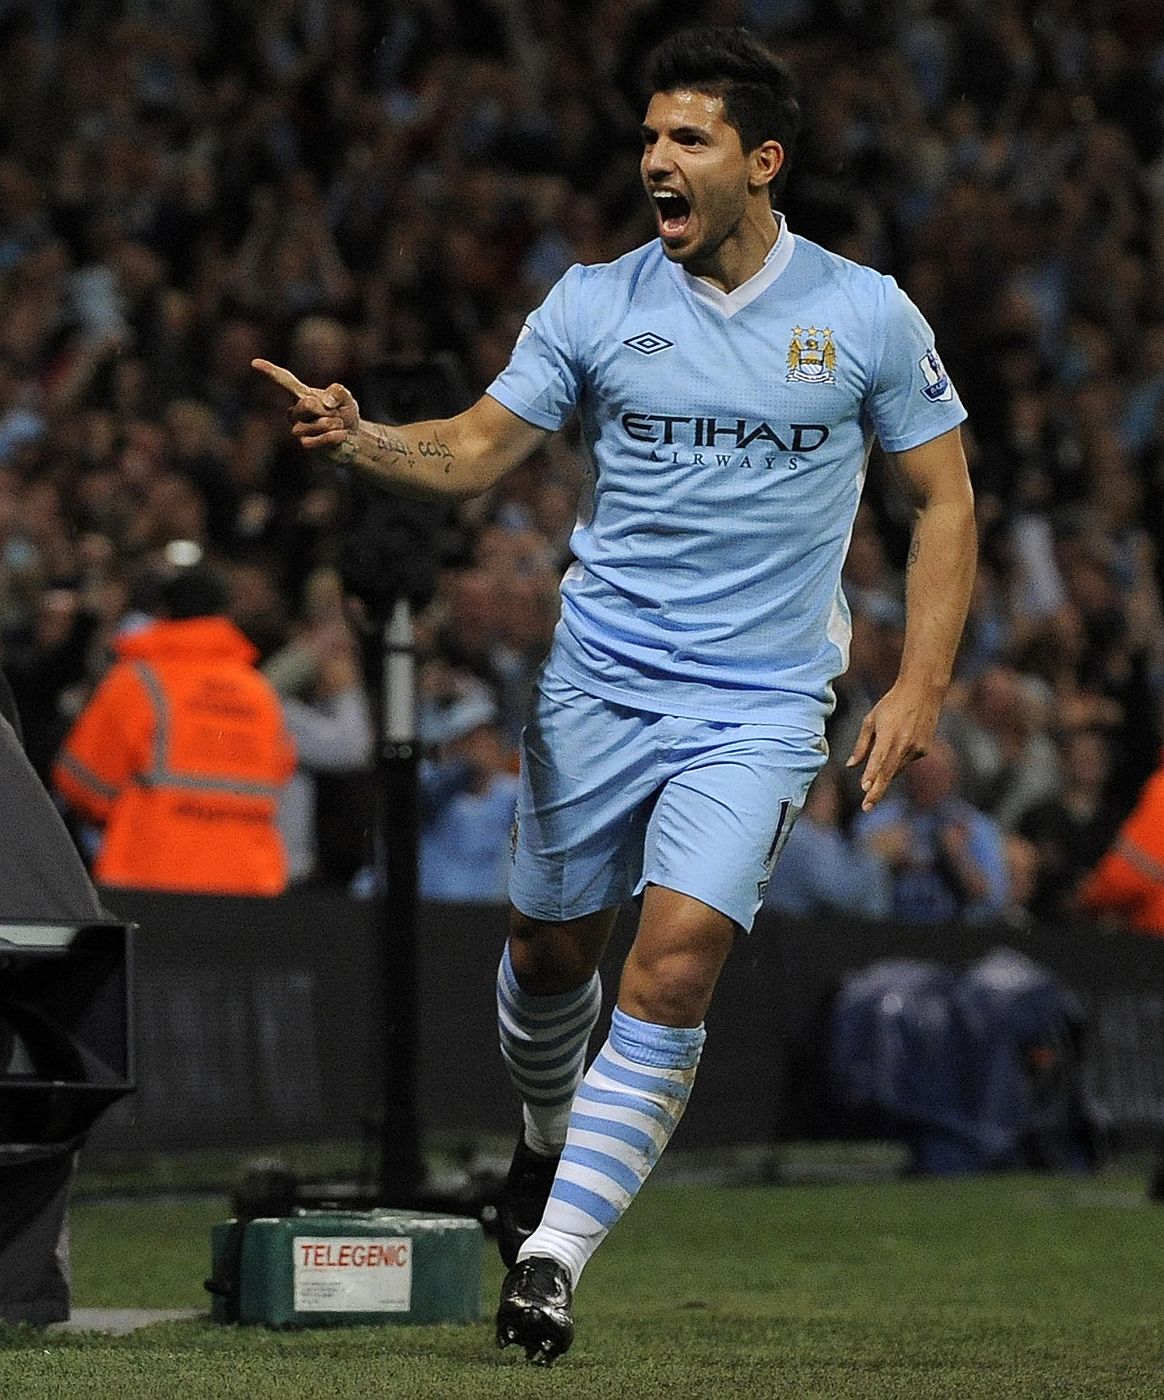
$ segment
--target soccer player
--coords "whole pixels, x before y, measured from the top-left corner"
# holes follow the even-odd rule
[[[728,951],[753,920],[808,786],[824,761],[832,679],[846,667],[850,617],[838,581],[875,436],[917,495],[909,560],[905,649],[896,683],[868,712],[848,763],[862,766],[863,808],[872,810],[899,769],[931,744],[966,612],[975,562],[973,499],[958,428],[965,415],[922,317],[892,280],[796,237],[771,202],[786,173],[800,121],[793,81],[785,65],[745,29],[703,28],[668,37],[651,56],[640,173],[657,215],[657,239],[606,266],[572,266],[525,324],[507,367],[476,404],[455,418],[394,427],[365,422],[344,387],[310,388],[266,360],[254,364],[294,396],[292,433],[389,487],[457,496],[484,491],[577,413],[595,473],[592,514],[575,529],[558,627],[525,734],[507,942],[497,988],[502,1053],[524,1101],[524,1125],[500,1208],[500,1250],[509,1265],[496,1322],[499,1344],[519,1343],[533,1363],[548,1364],[572,1344],[572,1293],[585,1264],[635,1196],[683,1113],[702,1050],[704,1014]],[[621,977],[609,1038],[584,1074],[584,1057],[600,1004],[597,968],[620,904],[641,895],[640,922]]]

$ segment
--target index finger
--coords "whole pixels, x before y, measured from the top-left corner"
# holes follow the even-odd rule
[[[265,375],[282,388],[298,398],[304,397],[312,392],[310,388],[297,379],[290,371],[262,358],[256,358],[251,360],[251,366]]]

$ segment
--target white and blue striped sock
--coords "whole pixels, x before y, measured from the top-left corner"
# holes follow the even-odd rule
[[[615,1009],[609,1038],[591,1065],[575,1097],[564,1150],[542,1223],[520,1248],[519,1259],[534,1255],[550,1256],[567,1268],[575,1286],[587,1261],[633,1199],[668,1142],[687,1104],[705,1037],[704,1027],[676,1028],[646,1023]]]
[[[597,971],[585,985],[562,994],[544,996],[526,993],[517,982],[507,944],[499,966],[497,978],[498,1021],[501,1051],[513,1082],[522,1098],[526,1144],[534,1151],[549,1157],[561,1151],[566,1136],[571,1104],[582,1078],[589,1038],[601,1010],[601,985]]]

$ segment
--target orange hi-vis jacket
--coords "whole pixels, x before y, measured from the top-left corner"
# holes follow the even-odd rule
[[[277,798],[295,768],[295,749],[286,729],[278,696],[255,667],[257,652],[233,623],[217,616],[154,623],[116,643],[118,659],[78,718],[60,753],[52,776],[58,792],[81,813],[106,828],[93,875],[105,884],[188,892],[268,895],[280,893],[287,885],[287,857],[276,823]]]
[[[1113,844],[1079,889],[1079,901],[1087,910],[1120,914],[1135,930],[1164,937],[1164,772],[1163,768],[1156,771],[1146,784],[1133,810],[1124,822]]]

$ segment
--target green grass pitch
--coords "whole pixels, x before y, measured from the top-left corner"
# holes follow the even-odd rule
[[[364,1400],[368,1397],[431,1397],[435,1400],[552,1397],[652,1400],[656,1397],[862,1397],[960,1397],[1159,1397],[1164,1395],[1164,1207],[1148,1203],[1143,1176],[1124,1172],[1093,1178],[1018,1177],[736,1188],[650,1184],[586,1272],[576,1301],[577,1339],[573,1350],[548,1373],[527,1366],[515,1351],[496,1352],[488,1318],[502,1271],[489,1240],[484,1320],[477,1326],[361,1328],[290,1332],[215,1326],[203,1320],[159,1324],[124,1337],[0,1328],[0,1397],[24,1400],[132,1400],[136,1397],[243,1397],[247,1400]],[[210,1225],[225,1216],[225,1204],[77,1204],[71,1209],[75,1307],[203,1307]]]

